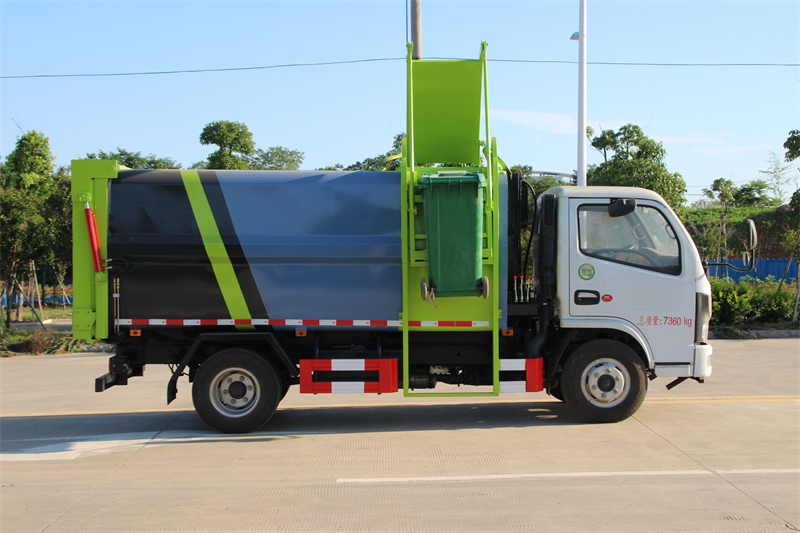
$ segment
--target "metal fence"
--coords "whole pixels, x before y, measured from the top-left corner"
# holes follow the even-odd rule
[[[766,258],[756,259],[755,263],[755,270],[747,273],[741,273],[725,267],[709,267],[709,276],[721,278],[728,277],[737,284],[744,276],[749,276],[765,282],[768,276],[773,276],[775,280],[779,281],[782,277],[790,260],[789,258],[774,259]],[[786,278],[787,283],[798,278],[797,262],[793,261]],[[728,259],[726,262],[740,268],[744,267],[742,259]]]

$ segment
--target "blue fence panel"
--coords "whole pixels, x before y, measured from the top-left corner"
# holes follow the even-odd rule
[[[729,268],[721,267],[709,267],[709,276],[721,278],[728,277],[737,284],[744,276],[750,276],[764,282],[768,276],[772,276],[777,280],[781,279],[790,261],[789,258],[774,259],[766,258],[757,259],[756,259],[754,271],[745,273],[737,272]],[[787,275],[787,282],[797,278],[797,264],[793,262],[792,267]],[[744,264],[742,259],[728,259],[726,262],[739,268],[744,268]]]

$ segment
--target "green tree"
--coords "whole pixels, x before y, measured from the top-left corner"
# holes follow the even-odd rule
[[[68,167],[59,167],[52,177],[43,204],[44,216],[47,223],[46,230],[43,236],[46,246],[46,252],[43,258],[44,263],[50,266],[60,287],[65,307],[66,301],[65,278],[68,270],[72,263],[72,216],[71,183]]]
[[[14,150],[10,153],[2,170],[2,185],[17,188],[27,188],[36,184],[51,173],[55,158],[50,149],[49,138],[43,134],[34,130],[29,130],[17,139]]]
[[[281,146],[271,147],[265,151],[261,149],[255,150],[254,154],[248,158],[249,164],[249,168],[253,170],[299,170],[305,158],[305,154],[298,150],[292,150]]]
[[[768,194],[768,186],[767,181],[755,179],[741,186],[734,194],[734,203],[736,207],[776,207],[780,205],[779,201]]]
[[[387,158],[401,154],[403,138],[407,137],[405,133],[396,134],[393,140],[391,149],[384,154],[380,154],[376,156],[367,158],[362,161],[358,161],[348,166],[344,167],[339,164],[322,168],[316,170],[343,170],[348,171],[371,170],[385,170],[390,171],[397,170],[400,166],[400,159],[398,158],[390,161],[386,161]]]
[[[534,171],[530,165],[525,165],[517,164],[510,167],[511,172],[520,175],[522,179],[529,183],[533,188],[536,196],[553,187],[569,185],[561,182],[554,176],[544,176],[534,177]]]
[[[785,157],[786,162],[791,162],[800,157],[800,130],[792,130],[789,134],[789,136],[783,146],[787,150]]]
[[[249,162],[247,157],[253,154],[255,150],[255,145],[252,139],[252,134],[245,124],[232,121],[216,121],[206,125],[200,135],[200,142],[204,145],[215,145],[219,148],[209,155],[207,169],[233,169],[246,170],[250,168]]]
[[[662,144],[646,136],[638,125],[629,124],[621,127],[616,133],[612,130],[603,130],[600,135],[593,137],[594,131],[587,127],[587,133],[594,148],[604,154],[604,162],[595,168],[591,174],[591,179],[587,179],[589,185],[608,186],[621,186],[640,187],[652,190],[661,195],[673,209],[678,210],[682,207],[687,186],[679,173],[669,173],[663,160],[667,153]]]
[[[133,169],[178,169],[182,166],[174,160],[168,157],[160,158],[153,154],[143,156],[141,152],[134,152],[117,147],[116,151],[105,152],[100,150],[94,153],[86,154],[86,159],[93,159],[116,160],[123,166]]]
[[[768,189],[773,197],[778,200],[780,204],[783,204],[785,196],[783,190],[783,186],[790,184],[790,178],[787,173],[790,165],[782,163],[780,159],[775,152],[770,151],[768,161],[769,166],[768,170],[762,170],[758,172],[764,176],[768,185]]]

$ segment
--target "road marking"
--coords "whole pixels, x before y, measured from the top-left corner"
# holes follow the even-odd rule
[[[489,400],[482,402],[454,401],[450,400],[436,401],[417,401],[382,403],[321,404],[314,404],[302,406],[278,406],[280,411],[323,409],[349,408],[409,407],[472,405],[480,406],[543,403],[561,403],[560,401],[548,396],[544,396],[540,398],[531,397],[527,399],[515,400]],[[800,401],[800,396],[786,395],[763,395],[761,396],[731,396],[663,397],[647,398],[644,403],[713,403],[736,402],[795,402]],[[145,410],[81,411],[23,413],[6,413],[0,415],[0,420],[6,418],[26,418],[52,416],[77,416],[127,414],[160,414],[192,411],[191,407],[174,409],[166,408],[162,410]]]
[[[475,481],[545,478],[588,478],[632,476],[636,477],[659,476],[670,476],[744,474],[800,474],[800,469],[743,469],[741,470],[682,470],[660,471],[624,471],[602,472],[569,472],[541,473],[502,474],[450,476],[403,477],[385,478],[344,478],[336,479],[336,483],[396,483],[429,482]]]

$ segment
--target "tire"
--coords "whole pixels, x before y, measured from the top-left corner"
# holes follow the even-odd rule
[[[557,384],[550,389],[550,395],[555,398],[564,403],[564,395],[563,395],[561,379],[562,375],[557,373],[557,377],[558,381]]]
[[[276,410],[282,394],[282,383],[272,365],[263,357],[257,353],[246,349],[233,348],[223,350],[210,357],[199,368],[193,384],[192,395],[195,409],[203,421],[216,430],[226,433],[246,433],[258,429],[270,419]]]
[[[647,381],[642,361],[633,349],[618,341],[603,339],[588,342],[578,348],[569,356],[562,373],[560,385],[566,403],[575,409],[580,416],[591,422],[616,422],[624,420],[634,414],[642,404],[647,390]]]
[[[287,382],[282,382],[281,391],[281,395],[279,401],[283,400],[287,394],[291,386],[291,384]]]

